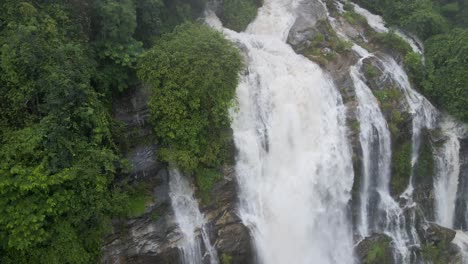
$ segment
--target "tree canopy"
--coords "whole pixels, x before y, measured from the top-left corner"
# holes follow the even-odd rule
[[[236,48],[219,33],[201,24],[187,23],[176,28],[174,32],[163,36],[156,45],[142,56],[138,64],[138,76],[148,85],[152,88],[153,94],[150,104],[152,118],[155,128],[155,133],[161,145],[160,156],[162,160],[175,164],[187,171],[193,171],[200,167],[218,167],[224,159],[228,137],[223,135],[229,132],[229,121],[228,109],[232,105],[239,72],[242,65],[240,56]]]

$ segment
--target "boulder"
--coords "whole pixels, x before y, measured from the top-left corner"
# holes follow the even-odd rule
[[[360,263],[365,264],[396,264],[393,258],[392,252],[392,248],[391,243],[392,239],[386,235],[382,234],[375,233],[370,236],[360,241],[356,248],[356,253]]]

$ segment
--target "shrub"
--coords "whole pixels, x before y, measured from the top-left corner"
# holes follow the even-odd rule
[[[415,52],[410,52],[405,55],[404,62],[405,68],[412,83],[420,88],[425,77],[425,68],[422,62],[422,60],[421,55]]]
[[[226,160],[226,150],[230,140],[228,131],[230,123],[228,108],[232,106],[242,64],[241,58],[237,49],[219,33],[206,26],[199,24],[188,23],[177,27],[173,33],[164,35],[158,44],[144,54],[138,62],[138,75],[152,90],[153,94],[149,103],[152,121],[157,139],[160,146],[159,158],[163,161],[174,164],[186,172],[191,172],[200,167],[216,168]]]
[[[254,20],[257,14],[257,10],[260,5],[260,2],[255,0],[224,0],[222,6],[222,13],[220,18],[224,25],[226,27],[239,32],[245,30],[249,23]]]
[[[426,42],[427,79],[424,83],[423,90],[424,94],[430,98],[435,104],[462,121],[468,122],[468,108],[465,106],[468,105],[468,69],[465,64],[468,60],[468,29],[455,29],[450,33],[433,37]]]
[[[412,32],[413,32],[423,40],[428,38],[431,36],[443,33],[448,31],[448,25],[444,18],[439,14],[433,11],[425,9],[421,9],[415,11],[408,17],[403,20],[402,25],[404,28]]]
[[[382,45],[387,49],[401,54],[404,56],[408,53],[412,51],[411,46],[404,40],[399,36],[394,33],[394,31],[388,31],[390,32],[382,33],[377,33],[374,37],[375,41]]]

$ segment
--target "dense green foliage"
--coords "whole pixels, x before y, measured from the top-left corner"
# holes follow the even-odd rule
[[[220,18],[224,25],[226,27],[239,32],[245,30],[249,23],[254,20],[257,14],[258,7],[262,4],[262,0],[223,0],[221,6],[219,13]]]
[[[1,119],[0,166],[0,234],[2,238],[0,245],[0,263],[90,263],[99,253],[99,243],[108,224],[109,216],[123,208],[115,208],[112,202],[120,197],[117,192],[109,189],[114,175],[119,168],[120,159],[113,142],[113,136],[110,129],[112,121],[97,92],[91,85],[91,79],[96,67],[87,45],[80,40],[84,34],[73,26],[74,22],[64,6],[53,4],[36,6],[31,3],[11,1],[2,4],[2,29],[0,35],[0,102]]]
[[[464,121],[468,121],[468,62],[468,29],[454,29],[448,34],[438,35],[430,39],[426,42],[427,65],[427,78],[423,86],[423,92],[438,105],[442,106],[456,117]]]
[[[150,104],[152,118],[155,128],[155,133],[161,146],[159,157],[163,160],[177,166],[188,173],[200,168],[217,168],[225,161],[227,146],[230,141],[228,108],[232,105],[239,72],[242,66],[240,54],[235,47],[223,38],[221,34],[203,25],[189,23],[178,27],[174,32],[166,35],[151,49],[143,55],[139,62],[138,69],[139,76],[145,83],[153,88],[153,94]]]
[[[425,49],[426,65],[422,64],[418,55],[400,49],[401,54],[405,55],[405,65],[414,84],[435,104],[462,121],[468,121],[468,111],[466,107],[468,95],[468,77],[466,65],[468,58],[468,3],[464,0],[420,0],[416,1],[394,0],[356,0],[354,1],[373,11],[382,15],[389,24],[403,29],[417,36],[425,42],[426,50]],[[387,38],[382,40],[390,46],[399,49],[404,47],[397,42]]]
[[[197,17],[204,8],[204,0],[92,0],[75,1],[47,0],[27,1],[5,0],[0,3],[0,238],[0,263],[25,263],[52,264],[97,263],[104,234],[109,231],[111,217],[134,217],[143,213],[150,195],[140,189],[121,186],[115,179],[116,175],[125,173],[126,166],[119,149],[116,131],[119,126],[112,118],[111,108],[112,100],[128,87],[140,84],[136,74],[137,59],[146,48],[160,42],[149,54],[178,63],[182,67],[169,69],[164,59],[154,63],[147,61],[146,68],[155,71],[152,78],[158,75],[165,89],[159,90],[162,101],[172,97],[174,104],[152,99],[153,112],[171,116],[154,115],[165,120],[178,116],[179,128],[159,127],[166,149],[166,157],[183,158],[183,152],[172,152],[174,137],[182,134],[187,148],[196,147],[181,166],[202,164],[214,169],[218,164],[228,137],[222,135],[229,122],[227,114],[238,78],[240,59],[236,49],[220,35],[203,26],[188,24],[159,40],[162,34],[171,32],[176,25]],[[185,66],[195,67],[191,73]],[[178,74],[171,77],[168,73]],[[177,39],[173,36],[185,36]]]

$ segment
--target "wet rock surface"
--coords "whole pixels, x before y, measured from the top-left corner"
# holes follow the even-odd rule
[[[181,255],[177,244],[182,237],[174,218],[169,195],[169,174],[165,166],[156,160],[157,143],[152,136],[152,129],[148,122],[149,112],[147,105],[150,94],[143,87],[131,89],[114,107],[116,119],[122,121],[124,125],[125,149],[126,156],[131,165],[131,171],[127,177],[119,180],[132,184],[143,182],[153,190],[154,199],[151,203],[147,204],[145,212],[142,216],[134,219],[114,219],[112,226],[113,231],[106,239],[102,251],[101,263],[109,264],[179,264],[181,260]],[[210,203],[205,205],[201,204],[201,210],[206,218],[210,239],[220,257],[231,258],[230,264],[246,264],[253,263],[254,258],[249,231],[242,223],[236,212],[237,195],[233,169],[225,169],[223,178],[216,183],[211,194],[212,198]]]
[[[356,254],[360,263],[367,264],[396,264],[393,259],[392,253],[391,242],[391,238],[383,234],[373,234],[366,238],[359,243],[356,247]]]

